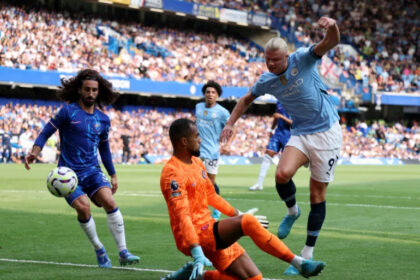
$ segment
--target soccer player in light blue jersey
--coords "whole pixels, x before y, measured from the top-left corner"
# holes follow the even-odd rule
[[[263,186],[264,180],[272,162],[274,156],[285,148],[286,144],[289,140],[291,135],[290,130],[292,123],[290,117],[281,105],[280,102],[277,102],[276,107],[276,111],[273,115],[274,119],[270,131],[270,137],[269,142],[266,147],[265,154],[263,160],[261,164],[260,171],[257,183],[249,188],[250,191],[259,191],[263,190]]]
[[[112,104],[119,95],[112,90],[112,85],[94,70],[86,69],[80,71],[77,76],[66,80],[62,79],[62,90],[59,96],[67,103],[59,111],[45,126],[35,142],[31,152],[25,156],[25,167],[29,170],[29,164],[33,162],[41,151],[48,138],[58,129],[60,136],[60,144],[61,152],[58,166],[67,166],[76,172],[79,184],[74,192],[65,197],[68,204],[76,210],[78,220],[82,229],[92,244],[96,252],[99,267],[107,268],[113,266],[103,246],[98,237],[94,220],[91,214],[88,196],[98,207],[103,207],[106,213],[109,230],[113,236],[119,251],[119,261],[121,265],[139,263],[139,257],[132,254],[127,250],[125,236],[123,217],[113,197],[118,187],[117,176],[112,161],[108,138],[110,119],[96,107],[102,108],[102,106]],[[101,170],[98,160],[98,151],[110,178],[111,183]]]
[[[279,226],[278,234],[279,238],[285,238],[289,233],[293,224],[300,215],[300,211],[295,198],[296,188],[292,178],[301,166],[309,166],[311,174],[310,183],[310,198],[311,208],[308,219],[306,244],[300,254],[306,259],[312,258],[314,246],[326,215],[326,193],[329,182],[333,181],[335,168],[340,152],[342,140],[341,128],[339,124],[339,117],[334,105],[330,100],[325,87],[318,73],[317,64],[321,57],[338,44],[340,40],[340,34],[335,19],[323,17],[318,20],[317,25],[326,30],[324,38],[318,43],[308,48],[302,48],[289,55],[286,42],[279,38],[272,38],[265,44],[265,59],[269,72],[263,73],[247,94],[241,98],[235,107],[221,135],[221,141],[226,141],[233,133],[233,125],[256,98],[267,93],[276,97],[290,115],[293,122],[291,129],[291,137],[278,164],[275,176],[277,192],[288,208],[288,213]],[[297,270],[289,267],[285,274],[298,274]]]
[[[230,115],[228,110],[217,103],[217,99],[222,95],[222,88],[217,82],[210,80],[202,87],[202,92],[205,98],[205,102],[198,103],[195,108],[196,123],[202,142],[200,148],[200,156],[206,168],[209,177],[215,188],[217,194],[221,193],[216,182],[216,176],[218,172],[218,163],[220,154],[219,141],[220,134]],[[212,214],[213,218],[218,219],[220,218],[220,212],[216,209],[214,209]],[[229,145],[229,143],[222,148],[226,150]]]

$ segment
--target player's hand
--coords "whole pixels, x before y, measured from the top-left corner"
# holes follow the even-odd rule
[[[253,215],[259,222],[263,227],[267,229],[269,224],[269,221],[268,221],[266,216],[260,215],[255,215],[255,213],[260,209],[256,208],[252,208],[245,212],[245,214],[249,214]],[[238,216],[243,215],[244,213],[239,210],[238,211]]]
[[[116,174],[115,174],[111,176],[111,183],[112,189],[111,187],[112,194],[115,194],[118,188],[118,183]]]
[[[31,152],[29,152],[25,157],[25,168],[28,170],[30,170],[30,168],[29,164],[33,163],[36,158],[35,154],[34,154]]]
[[[189,280],[193,280],[202,279],[203,275],[204,266],[212,266],[212,265],[211,261],[206,258],[202,250],[201,246],[197,246],[191,249],[191,254],[194,259],[193,265],[193,269],[191,274]]]
[[[326,17],[321,17],[318,21],[317,23],[319,27],[326,29],[328,29],[330,27],[335,25],[336,23],[336,21],[334,19]]]
[[[229,151],[229,147],[223,146],[220,148],[221,154],[225,155],[229,155],[230,149]]]
[[[222,131],[220,137],[220,141],[222,144],[226,144],[228,140],[232,137],[233,133],[233,126],[231,125],[225,125],[225,126]]]

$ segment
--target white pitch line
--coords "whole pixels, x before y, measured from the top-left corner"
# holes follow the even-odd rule
[[[68,266],[79,267],[98,268],[98,265],[79,264],[64,262],[65,263],[57,262],[46,261],[28,260],[8,259],[4,258],[0,258],[0,261],[6,262],[21,263],[43,264],[50,265],[55,265]],[[132,267],[114,267],[114,266],[110,269],[127,270],[135,271],[148,272],[170,273],[174,271],[169,270],[157,269],[138,268]],[[263,280],[284,280],[286,279],[281,279],[263,278]]]
[[[0,258],[0,261],[8,262],[21,263],[44,264],[51,265],[72,266],[75,267],[81,267],[98,268],[98,265],[79,264],[64,262],[65,263],[57,262],[46,261],[30,260],[26,260],[10,259]],[[112,267],[112,269],[127,270],[153,272],[169,273],[174,272],[169,270],[156,269],[138,268],[132,267]]]
[[[413,207],[406,206],[384,205],[364,204],[342,203],[328,203],[329,206],[338,206],[351,207],[374,208],[387,209],[416,210],[420,210],[420,207],[411,206]],[[127,192],[123,192],[118,194],[121,196],[126,196],[147,197],[162,197],[161,193],[153,193]],[[269,199],[267,200],[263,199],[241,198],[225,198],[226,200],[231,201],[242,201],[261,202],[265,203],[270,202],[277,202],[281,199],[275,200]],[[28,192],[26,191],[15,191],[1,190],[0,192]],[[405,197],[394,197],[396,198],[415,199],[419,198]],[[311,204],[308,202],[299,202],[299,204]],[[43,191],[34,191],[37,192],[47,193],[49,192]],[[381,198],[386,198],[385,196]]]

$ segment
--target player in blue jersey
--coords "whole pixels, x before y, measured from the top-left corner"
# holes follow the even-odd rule
[[[269,72],[263,73],[247,94],[241,98],[235,107],[221,135],[221,141],[226,141],[233,133],[233,125],[256,98],[267,93],[276,97],[290,115],[293,122],[291,129],[291,137],[283,153],[276,170],[275,178],[277,191],[288,208],[288,213],[279,226],[278,234],[279,238],[285,238],[289,233],[293,224],[300,215],[300,211],[295,198],[296,188],[292,178],[301,166],[309,166],[311,174],[310,183],[310,198],[311,208],[308,219],[306,244],[300,254],[306,259],[312,258],[314,246],[326,215],[326,193],[329,182],[333,181],[335,168],[340,152],[342,140],[341,128],[339,124],[339,117],[335,108],[327,93],[325,86],[321,80],[316,65],[323,55],[336,46],[340,40],[340,33],[335,20],[324,16],[318,20],[317,25],[326,30],[324,38],[318,43],[308,48],[301,48],[289,55],[286,42],[279,38],[272,38],[265,44],[265,59]],[[285,274],[297,274],[298,270],[289,267]]]
[[[97,235],[95,223],[91,215],[89,200],[87,196],[99,207],[103,207],[106,213],[109,230],[113,236],[119,251],[119,261],[121,265],[139,263],[139,257],[132,254],[127,250],[125,236],[123,217],[113,197],[118,188],[117,176],[112,161],[108,138],[111,119],[96,107],[102,108],[102,106],[112,104],[119,95],[112,90],[112,85],[94,70],[86,69],[80,71],[77,76],[66,80],[62,79],[62,90],[60,94],[61,99],[67,102],[59,111],[45,126],[35,142],[31,152],[25,156],[25,167],[29,170],[29,166],[39,154],[48,138],[58,129],[60,136],[60,145],[61,151],[58,166],[65,166],[74,170],[78,177],[79,184],[75,191],[64,199],[76,210],[78,220],[82,229],[96,250],[98,266],[107,268],[112,266],[104,247]],[[104,165],[111,179],[111,183],[101,170],[98,160],[98,150]]]
[[[216,182],[216,176],[218,172],[218,163],[220,154],[219,141],[220,134],[230,115],[228,110],[217,103],[217,99],[222,95],[222,88],[217,82],[210,80],[202,88],[202,92],[205,98],[205,102],[198,103],[195,108],[196,124],[202,140],[202,143],[200,147],[200,156],[206,168],[209,177],[215,188],[217,194],[221,193]],[[214,209],[212,215],[214,219],[219,219],[221,213],[216,209]],[[223,146],[226,151],[229,143]]]
[[[274,156],[281,151],[283,151],[291,135],[290,130],[291,124],[292,126],[292,121],[289,116],[279,102],[277,102],[276,107],[276,111],[273,115],[274,119],[270,131],[270,139],[265,151],[265,155],[261,164],[260,171],[257,183],[249,188],[250,191],[259,191],[263,190],[263,183]]]

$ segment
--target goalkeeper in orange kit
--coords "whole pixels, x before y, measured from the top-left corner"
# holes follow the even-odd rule
[[[324,262],[306,260],[292,253],[288,247],[274,235],[267,231],[256,217],[249,213],[243,213],[232,207],[229,203],[216,193],[212,184],[208,178],[203,164],[199,158],[201,139],[194,122],[188,119],[176,119],[169,128],[169,134],[173,149],[173,155],[163,168],[160,181],[161,189],[166,201],[170,218],[170,222],[177,248],[186,255],[192,256],[193,260],[177,271],[164,277],[163,279],[172,280],[193,280],[198,279],[211,280],[215,279],[226,280],[240,279],[255,280],[262,280],[262,274],[243,248],[236,241],[244,235],[249,236],[260,249],[296,267],[304,277],[317,276],[325,266]],[[212,218],[208,207],[209,205],[219,210],[230,218],[217,221]],[[213,265],[217,270],[204,271],[204,267]]]

